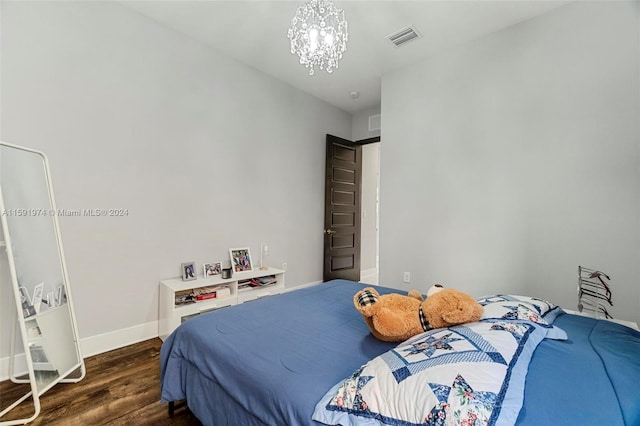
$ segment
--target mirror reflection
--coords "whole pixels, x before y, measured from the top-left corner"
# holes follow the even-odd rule
[[[66,278],[55,218],[56,214],[51,196],[45,158],[40,153],[0,144],[0,185],[3,204],[2,219],[9,257],[13,258],[15,277],[13,284],[17,293],[18,315],[22,318],[24,326],[21,330],[24,349],[30,353],[39,393],[49,388],[76,368],[81,361],[71,309],[67,299]]]

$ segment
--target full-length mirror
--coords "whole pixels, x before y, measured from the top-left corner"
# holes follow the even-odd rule
[[[40,411],[37,397],[60,381],[76,381],[83,377],[84,372],[67,275],[47,161],[43,153],[16,146],[0,143],[0,204],[5,247],[17,309],[16,328],[18,332],[12,343],[12,357],[23,351],[29,372],[12,372],[14,382],[31,382],[36,411]]]

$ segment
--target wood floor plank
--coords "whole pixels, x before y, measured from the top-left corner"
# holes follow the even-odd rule
[[[59,384],[40,397],[41,413],[30,425],[64,426],[73,425],[139,425],[202,426],[197,418],[186,408],[178,409],[172,418],[168,416],[167,405],[160,403],[160,375],[159,354],[162,341],[156,338],[85,359],[86,377],[77,384]],[[0,382],[0,409],[3,409],[25,393],[30,389],[28,385],[17,385],[8,381]],[[0,419],[1,421],[27,417],[33,414],[33,403],[25,402]]]

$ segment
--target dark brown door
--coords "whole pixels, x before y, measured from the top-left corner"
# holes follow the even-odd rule
[[[323,277],[324,281],[341,278],[356,281],[360,280],[360,229],[362,151],[360,146],[350,141],[327,134],[326,142],[325,212],[324,233],[324,260]]]

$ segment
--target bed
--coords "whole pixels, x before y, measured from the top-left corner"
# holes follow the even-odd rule
[[[448,329],[433,330],[400,345],[375,340],[353,305],[352,296],[365,286],[351,281],[336,280],[314,286],[204,314],[186,321],[167,338],[161,349],[161,397],[163,402],[186,401],[190,409],[204,425],[210,425],[433,424],[482,424],[481,414],[487,415],[484,424],[540,425],[545,424],[582,425],[587,424],[640,425],[640,332],[616,323],[564,313],[560,308],[539,299],[516,299],[502,295],[481,300],[487,317],[478,322]],[[487,390],[480,389],[485,376],[498,377],[498,382],[487,384]],[[438,356],[457,345],[461,345],[461,353]],[[433,360],[448,358],[453,361],[436,366]],[[468,368],[470,355],[481,367]],[[378,286],[380,294],[399,291]],[[451,403],[452,395],[457,394],[463,398]],[[447,377],[439,382],[432,377]],[[414,363],[411,357],[422,357]]]

